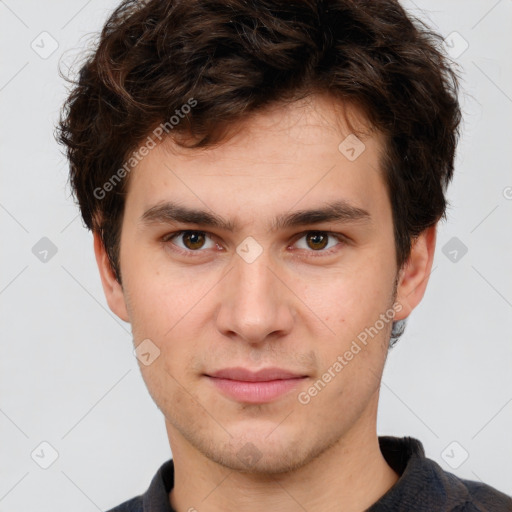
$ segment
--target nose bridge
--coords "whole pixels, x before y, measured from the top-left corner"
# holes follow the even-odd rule
[[[274,273],[270,256],[268,251],[262,251],[255,259],[248,258],[244,260],[244,253],[235,255],[233,263],[233,270],[223,284],[225,288],[222,294],[222,299],[217,317],[218,328],[223,334],[233,336],[235,332],[239,337],[253,343],[264,341],[268,335],[275,332],[282,334],[288,331],[291,327],[293,319],[289,303],[286,296],[286,289]]]
[[[237,303],[243,304],[245,298],[247,302],[256,301],[253,307],[258,305],[269,304],[275,291],[276,279],[274,275],[270,270],[269,257],[265,255],[261,255],[254,262],[247,262],[242,258],[238,258],[233,278],[237,280],[235,288],[237,295]],[[265,301],[258,300],[263,298],[268,299]]]

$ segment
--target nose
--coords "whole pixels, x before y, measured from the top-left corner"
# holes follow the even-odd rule
[[[261,255],[250,264],[236,254],[233,261],[234,267],[220,284],[222,287],[219,295],[220,299],[216,319],[217,329],[225,336],[242,340],[253,345],[268,341],[268,337],[281,337],[291,332],[294,320],[293,307],[293,294],[273,267],[271,259],[267,255],[265,250]]]

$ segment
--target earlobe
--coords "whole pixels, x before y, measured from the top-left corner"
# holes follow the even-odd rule
[[[409,258],[400,271],[397,292],[396,302],[402,306],[401,310],[395,316],[395,320],[401,320],[408,317],[414,308],[419,304],[423,297],[428,283],[434,258],[436,239],[436,232],[437,224],[423,231],[413,243]]]
[[[121,319],[126,322],[130,322],[126,306],[123,290],[121,285],[117,280],[111,267],[110,262],[103,243],[98,232],[93,232],[94,242],[94,250],[103,288],[107,302],[111,310]]]

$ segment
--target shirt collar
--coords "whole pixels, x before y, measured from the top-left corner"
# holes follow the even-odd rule
[[[380,436],[379,441],[380,449],[387,462],[400,477],[393,487],[373,505],[366,512],[377,512],[393,510],[397,503],[406,507],[402,510],[417,510],[418,503],[423,504],[421,510],[435,510],[442,502],[446,502],[456,497],[463,502],[468,496],[463,484],[458,482],[456,478],[445,472],[433,461],[425,457],[424,449],[420,441],[409,437],[400,438],[385,436]],[[169,459],[159,468],[143,498],[143,512],[175,512],[170,504],[169,494],[174,485],[174,467],[173,460]]]

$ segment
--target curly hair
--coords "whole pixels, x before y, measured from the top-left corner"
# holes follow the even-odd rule
[[[442,38],[405,12],[396,0],[124,0],[108,19],[93,50],[87,55],[61,112],[56,138],[65,146],[70,165],[70,182],[86,226],[100,234],[116,278],[121,282],[119,259],[120,230],[128,179],[130,155],[157,127],[179,117],[166,133],[182,146],[200,148],[222,143],[227,129],[239,120],[270,105],[295,101],[314,93],[328,94],[336,102],[358,105],[371,127],[385,135],[386,145],[381,165],[393,213],[397,265],[401,266],[409,256],[414,238],[444,217],[447,204],[445,193],[452,174],[461,113],[458,102],[458,77],[442,50]],[[116,187],[101,188],[115,176],[124,178]]]

